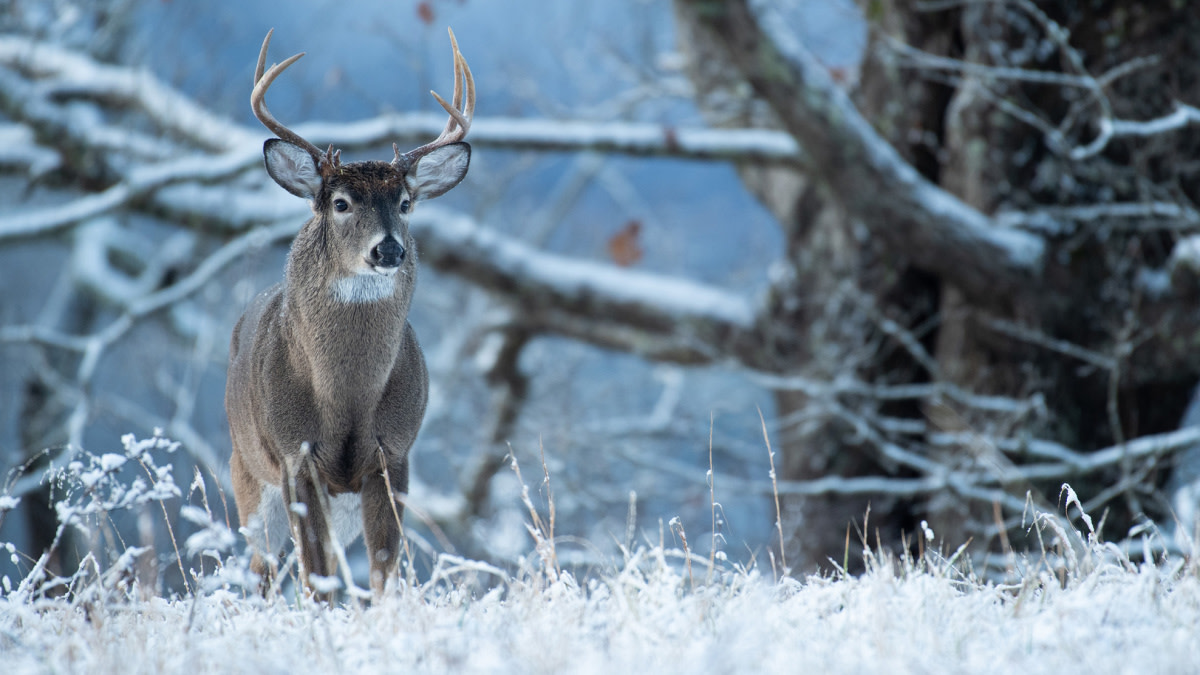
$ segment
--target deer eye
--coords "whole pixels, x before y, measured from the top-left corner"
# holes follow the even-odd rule
[[[333,204],[336,211],[341,212],[346,212],[349,208],[349,203],[344,199],[339,198],[334,200]]]
[[[401,214],[405,214],[408,213],[410,206],[410,201],[406,199],[400,203],[399,209]]]

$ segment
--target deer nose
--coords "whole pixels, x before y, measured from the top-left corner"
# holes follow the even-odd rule
[[[371,263],[379,267],[397,267],[404,261],[406,253],[405,249],[395,238],[388,236],[371,250],[370,255]]]

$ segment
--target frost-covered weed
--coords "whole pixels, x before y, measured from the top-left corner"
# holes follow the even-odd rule
[[[106,592],[120,587],[126,591],[141,557],[155,555],[152,547],[126,545],[112,526],[113,519],[126,512],[136,513],[148,507],[162,507],[166,501],[180,496],[180,490],[174,481],[171,464],[159,465],[158,450],[163,454],[173,453],[179,445],[157,433],[150,438],[138,440],[132,433],[121,438],[123,451],[96,454],[83,450],[70,455],[64,466],[50,466],[44,477],[59,497],[55,509],[59,524],[50,549],[40,555],[15,589],[9,579],[4,585],[5,593],[21,599],[65,591],[79,593],[85,588],[93,592],[98,590],[87,581],[96,578]],[[50,575],[47,565],[59,546],[68,527],[78,532],[91,543],[76,572],[67,578]],[[6,495],[0,498],[0,516],[17,505],[19,498]],[[12,563],[20,565],[21,560],[13,553]]]

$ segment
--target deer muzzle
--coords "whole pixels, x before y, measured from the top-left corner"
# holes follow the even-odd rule
[[[370,263],[377,268],[397,268],[404,262],[406,251],[402,244],[390,235],[370,250]]]

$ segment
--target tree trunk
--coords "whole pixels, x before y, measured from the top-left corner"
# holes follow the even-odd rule
[[[909,330],[927,321],[935,310],[939,285],[936,279],[913,268],[907,260],[890,252],[881,240],[862,236],[836,199],[830,199],[821,185],[796,168],[741,165],[737,169],[745,185],[778,218],[787,239],[784,272],[775,276],[769,302],[775,333],[770,365],[774,371],[831,380],[848,368],[865,381],[911,382],[928,380],[928,374],[904,349],[873,347],[880,339],[879,320],[884,317]],[[881,496],[827,494],[807,497],[781,496],[786,561],[794,573],[809,573],[848,563],[853,571],[861,568],[861,551],[863,539],[893,541],[913,527],[902,501]],[[940,170],[926,136],[941,131],[936,111],[949,95],[946,88],[904,78],[906,74],[872,48],[868,50],[857,95],[860,108],[911,164],[935,181]],[[801,392],[782,390],[775,393],[782,480],[806,481],[831,476],[853,477],[878,474],[883,470],[865,449],[845,442],[851,432],[844,420],[814,412],[815,402]],[[687,10],[680,11],[681,39],[702,106],[713,125],[780,126],[756,99],[736,96],[742,80]],[[936,51],[949,42],[948,22],[902,16],[890,9],[883,29],[892,37]],[[884,413],[914,415],[918,410],[891,405]],[[731,110],[730,100],[743,102],[741,110]],[[712,100],[724,102],[721,108],[713,111]],[[880,38],[877,31],[871,37],[873,46]],[[847,529],[851,546],[846,551]]]
[[[1197,375],[1183,370],[1157,375],[1151,383],[1130,382],[1124,349],[1134,350],[1139,326],[1133,313],[1140,301],[1136,275],[1142,265],[1161,266],[1171,249],[1167,233],[1118,229],[1121,223],[1099,221],[1056,243],[1044,293],[1024,294],[987,309],[972,305],[953,285],[943,289],[936,355],[944,380],[981,393],[1020,397],[1041,391],[1048,404],[1048,414],[1022,431],[1076,448],[1100,448],[1177,427]],[[1159,164],[1173,158],[1161,141],[1131,141],[1092,161],[1073,161],[1047,150],[1041,132],[1002,110],[996,100],[1016,101],[1053,119],[1063,117],[1087,95],[1062,88],[964,77],[946,110],[944,187],[984,213],[1049,205],[1150,201],[1178,188],[1195,198],[1195,174]],[[1090,3],[1037,3],[1044,15],[1070,31],[1070,44],[1093,75],[1103,73],[1139,57],[1157,55],[1159,62],[1114,82],[1108,92],[1117,117],[1143,119],[1170,113],[1169,91],[1183,101],[1195,101],[1197,93],[1196,12],[1163,4],[1131,6],[1120,2]],[[958,12],[962,58],[972,63],[1077,73],[1060,51],[1039,59],[1032,47],[1038,32],[1029,22],[1040,19],[1016,5],[972,4]],[[994,516],[982,504],[969,510],[952,499],[934,498],[927,505],[936,529],[953,547],[990,524]],[[1109,519],[1110,531],[1121,535],[1146,511],[1161,510],[1157,494],[1129,491]],[[935,426],[950,431],[987,431],[1004,421],[980,419],[945,407],[929,413]],[[1105,371],[1037,343],[1042,335],[1113,359],[1114,367]],[[1126,466],[1119,473],[1094,476],[1095,484],[1074,485],[1083,494],[1092,494],[1146,467]],[[996,319],[1023,329],[1017,338],[997,335]],[[1057,497],[1057,485],[1041,486],[1048,497]],[[1079,143],[1095,131],[1084,124]],[[973,449],[959,446],[952,451],[969,454]]]
[[[865,381],[892,384],[934,380],[969,392],[1045,402],[1017,412],[974,409],[945,400],[879,406],[868,411],[925,425],[927,432],[915,442],[942,466],[1000,473],[1013,462],[990,442],[1019,432],[1085,451],[1176,428],[1198,376],[1195,367],[1145,367],[1170,321],[1138,325],[1146,295],[1138,275],[1167,266],[1176,235],[1105,214],[1042,235],[1048,247],[1037,279],[994,285],[925,256],[900,257],[884,223],[855,223],[853,201],[872,198],[844,182],[845,168],[824,157],[809,169],[741,167],[742,180],[777,216],[787,236],[786,272],[775,275],[771,303],[777,371],[828,378],[851,372]],[[1200,80],[1200,17],[1185,7],[1120,3],[966,3],[938,9],[910,0],[862,3],[872,31],[855,103],[877,132],[920,174],[983,214],[1119,202],[1195,201],[1200,186],[1183,158],[1195,155],[1196,139],[1175,136],[1113,141],[1096,157],[1071,159],[1070,150],[1093,140],[1101,113],[1128,120],[1159,117],[1171,112],[1171,97],[1193,103]],[[762,49],[763,34],[745,20],[759,10],[736,0],[713,6],[679,0],[681,38],[702,103],[721,100],[723,119],[787,127],[803,145],[813,119],[794,112],[789,96],[812,102],[789,75],[767,69],[778,55]],[[880,464],[840,416],[815,412],[822,404],[794,391],[777,392],[784,478],[804,480],[830,476],[905,475],[903,470]],[[872,500],[866,543],[896,542],[920,520],[929,520],[946,547],[996,541],[994,505],[945,490],[927,497]],[[788,562],[797,573],[844,559],[847,521],[863,519],[867,497],[785,497]],[[1077,492],[1098,497],[1095,506],[1113,506],[1109,530],[1121,534],[1143,513],[1166,515],[1166,504],[1154,493],[1156,464],[1151,460],[1081,477]],[[1023,78],[1026,72],[1101,78],[1098,88]],[[1053,505],[1060,486],[1000,483],[1017,498],[1030,489]],[[954,445],[929,442],[946,431],[971,439]],[[1104,489],[1124,481],[1131,485],[1116,504]],[[887,319],[909,334],[907,345],[881,327]],[[740,92],[743,115],[728,115]]]

